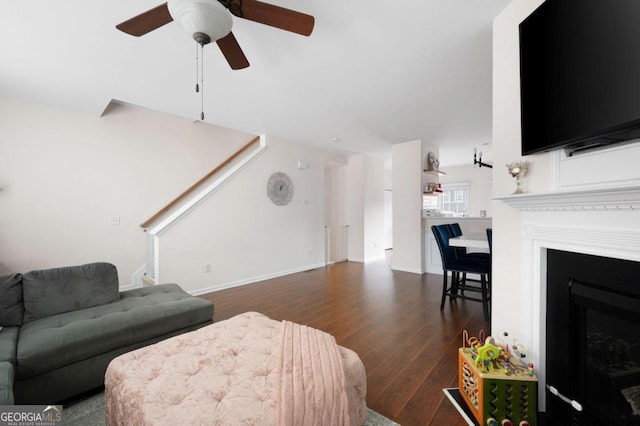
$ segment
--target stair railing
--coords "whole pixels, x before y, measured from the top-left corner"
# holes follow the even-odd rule
[[[148,235],[144,284],[148,285],[159,281],[159,256],[160,236],[184,217],[220,188],[267,149],[266,142],[264,135],[255,137],[219,165],[148,219],[140,225]],[[253,146],[253,150],[248,152]]]

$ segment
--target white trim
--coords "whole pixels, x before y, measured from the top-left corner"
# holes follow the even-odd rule
[[[147,252],[147,263],[146,267],[150,269],[150,263],[153,270],[153,278],[155,283],[162,282],[160,276],[160,236],[204,201],[238,173],[252,162],[267,149],[265,134],[259,136],[259,146],[250,153],[231,165],[227,170],[192,197],[161,221],[154,226],[146,230],[149,240],[149,246]]]
[[[561,188],[560,181],[560,173],[561,157],[564,151],[560,149],[550,152],[550,166],[549,170],[550,176],[550,188],[553,190],[557,190]]]
[[[324,230],[325,244],[324,251],[325,265],[327,265],[331,263],[333,263],[330,258],[331,246],[331,229],[329,225],[325,225]]]
[[[160,279],[160,237],[157,235],[149,235],[153,240],[153,260],[152,258],[153,266],[153,278],[155,283],[161,282]]]
[[[269,274],[253,277],[231,282],[219,284],[209,287],[199,289],[189,293],[195,296],[197,296],[222,290],[255,283],[296,273],[303,272],[324,267],[326,266],[323,262],[315,264]]]
[[[142,277],[145,275],[146,271],[146,264],[145,264],[140,267],[132,274],[130,287],[134,288],[138,287],[142,287],[143,285]]]
[[[424,272],[422,270],[413,268],[409,268],[393,266],[392,267],[391,269],[395,271],[407,272],[422,275]]]
[[[444,393],[461,416],[467,424],[469,426],[475,426],[476,424],[475,420],[472,420],[465,412],[462,406],[455,399],[452,395],[451,392],[455,390],[459,392],[459,388],[443,388]]]
[[[557,172],[557,189],[578,189],[585,188],[590,189],[612,187],[624,187],[640,185],[640,178],[637,174],[637,159],[640,154],[640,144],[637,140],[604,148],[578,152],[571,156],[567,156],[564,149],[557,150],[557,164],[552,156],[552,166],[557,168],[551,172]]]
[[[182,218],[205,200],[215,192],[242,169],[254,160],[267,149],[265,136],[261,134],[259,147],[245,157],[199,192],[191,197],[187,202],[147,231],[153,235],[161,235]]]
[[[502,201],[514,208],[524,211],[556,212],[561,211],[609,211],[632,210],[640,210],[640,186],[628,186],[630,187],[607,188],[576,190],[568,190],[539,193],[522,194],[498,197],[492,199]]]
[[[133,288],[137,288],[140,286],[136,286],[131,284],[129,285],[119,287],[119,292],[130,290],[135,289]]]
[[[532,359],[538,359],[536,367],[539,383],[539,410],[546,410],[545,391],[546,379],[545,375],[546,367],[546,293],[547,289],[546,276],[546,254],[548,249],[552,249],[636,261],[640,261],[640,229],[612,229],[562,226],[541,222],[539,213],[528,213],[537,217],[524,217],[521,239],[522,245],[522,256],[521,287],[528,290],[522,292],[520,304],[522,308],[519,314],[526,318],[531,318],[530,331],[532,338]]]
[[[462,214],[464,216],[453,216],[456,217],[463,217],[469,213],[471,192],[471,186],[470,182],[466,181],[462,182],[441,183],[442,194],[438,194],[438,208],[441,212],[448,211],[444,209],[444,196],[447,191],[453,191],[460,190],[464,191],[465,195],[465,210]],[[450,203],[460,203],[452,199]]]

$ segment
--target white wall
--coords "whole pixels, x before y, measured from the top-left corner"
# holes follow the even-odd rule
[[[640,220],[635,203],[638,195],[618,195],[624,187],[636,188],[640,183],[640,169],[631,165],[640,155],[640,144],[636,143],[584,154],[564,160],[559,149],[548,153],[523,157],[529,164],[529,170],[523,181],[523,189],[531,195],[509,197],[504,201],[493,201],[493,296],[492,329],[497,330],[506,329],[531,351],[534,362],[540,366],[539,379],[542,386],[539,392],[541,408],[544,408],[544,354],[546,282],[545,278],[546,248],[550,248],[638,260],[637,236]],[[539,0],[522,0],[510,4],[494,21],[493,155],[495,164],[503,164],[520,159],[520,114],[518,24],[543,2]],[[508,196],[515,187],[515,181],[498,167],[494,172],[494,195],[499,197]],[[519,201],[537,199],[538,208],[521,212],[516,208]],[[593,207],[589,204],[594,197],[604,202],[609,198],[616,200],[614,208]],[[608,188],[611,192],[607,195],[602,192],[592,193],[596,189]],[[573,193],[577,195],[561,203],[559,199]],[[586,194],[587,202],[579,201]],[[515,207],[507,206],[506,201],[511,202]]]
[[[393,248],[392,269],[406,271],[420,274],[424,273],[423,254],[423,243],[421,214],[422,204],[422,167],[423,149],[421,140],[417,140],[392,145],[393,171],[392,175],[393,187]]]
[[[355,261],[364,262],[365,258],[364,247],[365,230],[364,193],[363,189],[365,182],[365,159],[364,155],[354,155],[349,157],[349,161],[346,170],[346,200],[347,222],[349,226],[348,235],[348,259]]]
[[[357,154],[349,157],[349,162],[346,168],[346,184],[347,224],[349,225],[348,250],[348,260],[366,262],[384,256],[385,225],[384,220],[384,192],[385,184],[384,161],[364,154]]]
[[[118,267],[121,285],[129,286],[132,275],[145,263],[146,237],[139,225],[251,139],[251,135],[143,109],[115,105],[101,119],[0,97],[0,274],[98,261],[112,262]],[[210,199],[206,208],[185,221],[184,230],[191,229],[193,234],[179,238],[175,235],[181,224],[168,231],[161,239],[161,272],[161,277],[175,281],[196,293],[200,285],[208,288],[227,281],[240,281],[239,272],[246,278],[259,277],[322,263],[324,258],[324,153],[291,143],[270,140],[274,144],[244,172]],[[293,202],[287,207],[274,207],[266,196],[266,181],[271,173],[280,170],[290,173],[296,185]],[[309,161],[309,170],[297,170],[297,160]],[[120,225],[108,225],[109,216],[120,216]],[[216,233],[202,232],[201,224],[211,224]],[[212,273],[202,275],[203,264],[212,264]],[[173,254],[184,261],[182,265],[168,262]],[[179,240],[181,245],[171,248],[172,239]],[[310,202],[303,206],[302,198]]]
[[[132,274],[145,263],[146,234],[138,227],[141,223],[250,139],[249,135],[156,113],[115,105],[101,118],[72,113],[39,105],[0,98],[0,273],[16,272],[96,261],[108,261],[117,265],[122,286],[130,284]],[[108,225],[109,216],[120,216],[120,225]]]
[[[523,0],[510,3],[494,21],[493,54],[493,163],[497,166],[493,169],[493,196],[504,196],[512,193],[515,188],[515,181],[500,165],[521,159],[520,140],[519,53],[518,24],[543,2],[539,0]],[[532,319],[520,315],[521,311],[530,311],[531,297],[518,285],[521,280],[521,271],[523,263],[521,245],[522,224],[520,211],[512,208],[500,201],[494,201],[492,206],[493,226],[493,251],[494,267],[492,273],[492,328],[496,330],[507,329],[515,336],[520,337],[525,345],[530,341],[530,324]],[[542,154],[525,158],[531,162],[529,171],[522,184],[525,191],[538,192],[550,190],[550,175],[549,154]]]
[[[325,161],[327,156],[317,149],[267,137],[267,150],[230,182],[218,191],[197,209],[161,237],[160,246],[160,282],[179,282],[186,290],[197,294],[317,267],[324,265],[325,185]],[[294,184],[293,200],[286,206],[275,206],[267,196],[266,183],[270,175],[277,171],[288,173]],[[306,169],[297,169],[298,160],[306,161],[310,166]],[[205,265],[210,265],[210,272],[205,272]]]
[[[379,258],[384,257],[385,241],[385,195],[384,193],[385,183],[384,160],[370,156],[365,156],[365,179],[363,187],[364,193],[364,210],[365,214],[364,227],[364,255],[365,261],[369,261]]]
[[[446,174],[439,177],[439,183],[469,183],[470,187],[469,216],[474,217],[480,216],[480,210],[485,210],[488,217],[492,216],[492,204],[491,200],[492,194],[492,169],[474,167],[472,163],[465,165],[449,166],[442,169]],[[502,171],[498,164],[498,172]],[[506,171],[506,167],[504,166],[503,170]]]

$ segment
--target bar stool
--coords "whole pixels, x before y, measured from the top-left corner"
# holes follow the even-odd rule
[[[466,300],[480,301],[483,305],[483,314],[486,321],[490,320],[490,287],[491,261],[491,257],[482,257],[462,254],[449,244],[449,240],[452,236],[451,228],[447,225],[434,225],[431,228],[439,248],[442,261],[443,271],[443,286],[440,310],[444,309],[444,305],[447,295],[452,301],[458,298]],[[467,283],[460,280],[460,274],[466,274],[471,273],[480,275],[480,286],[475,286]],[[471,296],[465,294],[464,290],[480,293],[480,298]],[[448,283],[448,279],[449,271],[451,274],[451,284]]]
[[[458,247],[454,247],[457,257],[461,257],[466,255],[474,257],[482,258],[484,262],[491,262],[491,254],[482,252],[467,252],[467,248],[463,247]],[[458,237],[463,235],[461,227],[459,223],[451,223],[446,225],[449,227],[450,237]],[[461,278],[459,281],[461,292],[464,293],[465,286],[468,278],[467,279],[466,273],[463,273]],[[468,279],[471,281],[478,282],[478,280],[472,279]],[[488,285],[490,286],[490,281]]]

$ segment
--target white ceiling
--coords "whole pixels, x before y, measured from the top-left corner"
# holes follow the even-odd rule
[[[473,146],[484,152],[483,160],[490,160],[491,136],[492,20],[510,0],[273,0],[269,2],[315,16],[314,34],[305,37],[234,17],[233,32],[252,66],[232,72],[215,44],[204,47],[204,110],[207,122],[247,132],[260,133],[346,151],[376,153],[388,151],[392,144],[418,139],[440,147],[440,165],[471,163]],[[159,0],[77,0],[33,1],[2,1],[0,16],[0,96],[23,99],[99,116],[111,99],[194,119],[199,118],[201,98],[194,91],[196,77],[195,42],[174,22],[137,39],[115,29],[115,25],[163,2]]]

